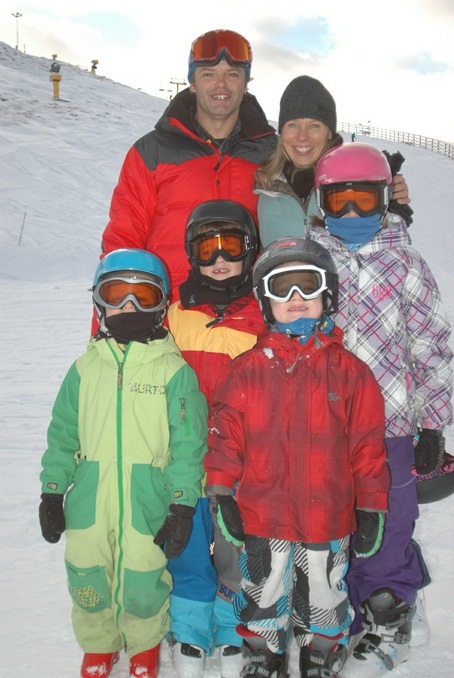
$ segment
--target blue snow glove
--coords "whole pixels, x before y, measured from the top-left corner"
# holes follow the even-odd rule
[[[415,469],[419,475],[426,475],[431,473],[436,469],[442,458],[444,453],[444,438],[441,431],[427,429],[423,428],[420,432],[418,441],[414,449],[415,457]]]
[[[154,539],[154,543],[162,547],[167,559],[173,559],[180,555],[186,546],[192,530],[192,520],[195,509],[191,507],[174,503],[170,505],[169,511],[162,526],[157,533]]]
[[[382,540],[385,521],[385,515],[383,512],[369,511],[359,509],[356,511],[357,521],[357,528],[353,548],[355,555],[360,558],[367,558],[372,556],[379,550]]]
[[[41,502],[39,508],[39,517],[42,534],[45,540],[51,543],[57,543],[60,539],[62,534],[65,530],[66,525],[65,520],[63,506],[63,495],[48,493],[41,494]]]

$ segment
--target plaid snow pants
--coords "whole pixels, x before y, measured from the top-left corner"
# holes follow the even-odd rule
[[[234,608],[237,619],[250,631],[264,638],[269,649],[276,653],[284,652],[288,646],[290,633],[292,628],[297,644],[301,647],[309,644],[315,634],[325,636],[345,645],[348,641],[349,628],[353,618],[353,609],[350,603],[345,578],[349,561],[349,536],[342,539],[318,544],[307,544],[247,535],[239,559],[242,578],[240,590],[234,600]]]

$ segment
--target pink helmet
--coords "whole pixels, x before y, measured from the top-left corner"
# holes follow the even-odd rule
[[[392,176],[389,163],[385,155],[378,149],[368,144],[352,142],[331,148],[321,157],[318,163],[315,176],[315,188],[318,189],[322,186],[338,183],[356,181],[366,181],[373,182],[384,181],[388,187],[392,182]]]

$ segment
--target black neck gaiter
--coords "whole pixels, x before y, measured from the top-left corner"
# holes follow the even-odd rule
[[[200,275],[198,276],[191,270],[186,281],[179,286],[181,304],[186,308],[190,308],[204,304],[229,305],[234,301],[248,295],[252,289],[252,281],[250,275],[245,283],[244,281],[244,275],[235,276],[222,281],[217,282],[207,276]]]
[[[105,319],[104,323],[109,335],[113,337],[118,343],[126,344],[133,340],[142,343],[146,343],[152,338],[157,338],[155,335],[157,329],[155,325],[156,319],[156,312],[148,312],[138,311],[136,312],[126,312],[111,316]]]

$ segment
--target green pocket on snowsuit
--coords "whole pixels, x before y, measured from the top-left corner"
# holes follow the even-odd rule
[[[65,508],[66,528],[75,530],[86,529],[94,525],[96,520],[96,504],[97,492],[99,481],[99,463],[90,461],[82,460],[78,466],[75,475],[74,484],[67,494],[65,500]]]
[[[143,535],[155,535],[162,524],[167,514],[170,501],[164,475],[161,468],[151,466],[150,464],[134,464],[131,473],[131,490],[132,524],[133,528]]]
[[[155,616],[162,607],[168,598],[170,593],[171,587],[162,577],[165,568],[160,568],[153,571],[141,572],[125,569],[124,574],[124,595],[123,606],[126,613],[144,619]]]
[[[78,606],[86,612],[92,613],[99,612],[111,606],[111,595],[104,567],[96,566],[88,568],[77,568],[67,561],[65,562],[68,579],[68,589],[73,600]]]

